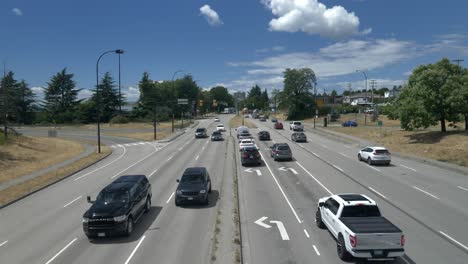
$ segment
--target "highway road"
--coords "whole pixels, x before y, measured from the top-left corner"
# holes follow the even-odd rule
[[[415,161],[393,157],[393,166],[369,166],[363,162],[357,162],[357,147],[331,140],[307,130],[308,143],[295,143],[290,140],[291,131],[287,130],[274,130],[271,122],[252,120],[259,128],[251,131],[254,135],[261,130],[269,130],[273,141],[257,141],[264,163],[256,167],[244,167],[240,165],[237,142],[233,128],[228,127],[230,115],[220,115],[227,129],[224,142],[212,142],[207,139],[194,139],[194,127],[171,142],[140,142],[114,137],[103,137],[103,141],[113,146],[113,153],[100,163],[0,210],[0,263],[37,263],[41,264],[64,263],[210,263],[218,209],[232,198],[227,190],[233,189],[229,179],[238,178],[242,241],[242,261],[247,264],[292,263],[343,263],[336,255],[336,243],[328,231],[319,229],[315,225],[316,202],[319,198],[334,193],[364,193],[376,200],[385,216],[402,229],[406,236],[406,255],[395,263],[468,263],[468,177],[464,175]],[[81,216],[90,205],[86,201],[86,196],[95,197],[100,190],[119,175],[145,174],[152,185],[152,210],[135,226],[135,231],[130,237],[88,240],[82,230]],[[213,182],[213,192],[208,206],[175,207],[173,198],[177,180],[187,166],[204,166],[208,168]],[[277,162],[270,158],[268,148],[274,142],[287,142],[292,148],[294,160]],[[232,238],[223,236],[218,251],[226,253]],[[201,120],[198,127],[207,127],[210,134],[217,123],[212,120]],[[230,257],[218,256],[217,263],[233,263]],[[94,135],[76,133],[78,137],[91,139]],[[226,224],[233,220],[229,216],[220,220]]]

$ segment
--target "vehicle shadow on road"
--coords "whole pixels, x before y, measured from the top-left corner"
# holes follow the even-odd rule
[[[125,236],[118,236],[106,238],[97,238],[90,240],[90,243],[95,244],[121,244],[134,242],[139,240],[147,230],[155,230],[155,228],[149,229],[156,219],[160,213],[163,207],[157,206],[152,206],[149,212],[142,215],[138,221],[134,226],[134,229],[131,235],[127,237]]]
[[[346,263],[365,264],[381,264],[385,263],[398,264],[416,264],[416,262],[412,260],[409,256],[405,254],[403,257],[396,259],[393,261],[386,261],[388,262],[382,261],[377,261],[367,260],[357,259],[355,258],[345,262],[348,262]]]
[[[195,209],[210,208],[215,207],[217,203],[220,198],[219,193],[217,190],[212,190],[212,191],[209,195],[209,200],[208,205],[203,205],[195,203],[184,203],[180,205],[181,208],[188,209]]]

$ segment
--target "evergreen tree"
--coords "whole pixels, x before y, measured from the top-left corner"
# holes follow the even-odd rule
[[[14,119],[14,115],[16,114],[14,101],[15,95],[16,90],[17,92],[18,82],[14,78],[14,73],[10,70],[1,80],[1,95],[0,93],[1,115],[0,120],[6,125],[7,122]]]
[[[109,72],[106,72],[98,87],[98,93],[95,89],[92,97],[92,101],[94,101],[98,110],[101,114],[100,119],[103,122],[109,122],[112,117],[118,112],[119,106],[119,100],[120,100],[118,92],[115,85],[114,86],[114,81]]]
[[[21,124],[31,124],[34,119],[35,102],[34,95],[33,91],[29,88],[28,84],[23,80],[17,85],[17,90],[15,93],[15,97],[14,101],[16,114],[16,121]]]

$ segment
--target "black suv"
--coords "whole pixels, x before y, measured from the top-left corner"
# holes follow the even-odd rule
[[[270,140],[270,133],[267,131],[260,131],[258,134],[259,141],[260,140]]]
[[[100,191],[95,201],[91,201],[90,195],[86,199],[93,204],[84,214],[82,220],[84,232],[88,238],[104,237],[121,234],[129,236],[132,233],[134,225],[144,213],[149,211],[151,207],[151,201],[152,193],[150,184],[145,175],[129,175],[122,176],[117,179]]]
[[[241,162],[242,166],[249,165],[261,165],[261,156],[257,148],[252,146],[245,146],[241,151]]]
[[[299,142],[307,142],[307,138],[305,134],[302,132],[294,132],[296,133],[292,133],[291,138],[292,141]]]
[[[213,131],[212,135],[211,136],[211,141],[222,141],[223,139],[222,133],[219,131]]]
[[[199,202],[205,205],[209,204],[209,194],[211,191],[211,181],[209,173],[205,167],[192,167],[186,169],[183,174],[180,180],[176,179],[179,183],[176,191],[175,200],[175,205],[178,206],[183,202]]]
[[[206,128],[197,128],[195,132],[195,138],[206,138],[207,136],[207,132]]]

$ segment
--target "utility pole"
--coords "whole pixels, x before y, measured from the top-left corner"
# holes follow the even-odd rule
[[[372,108],[374,108],[374,99],[373,92],[376,86],[376,80],[371,80],[370,82],[372,94],[371,96],[372,96],[371,98]]]
[[[459,66],[460,66],[460,62],[463,62],[465,60],[461,59],[455,59],[451,61],[458,63],[456,64]]]
[[[5,142],[6,142],[8,134],[7,131],[8,128],[7,123],[8,114],[7,113],[7,105],[6,105],[8,100],[7,97],[7,89],[6,84],[2,89],[3,96],[2,101],[2,105],[4,117],[4,138]],[[3,65],[3,82],[5,82],[6,72],[6,64],[4,60]]]

